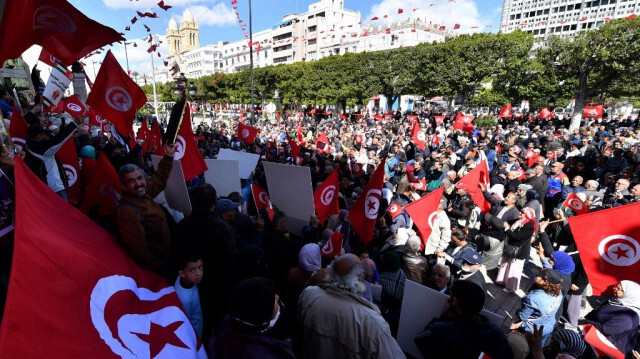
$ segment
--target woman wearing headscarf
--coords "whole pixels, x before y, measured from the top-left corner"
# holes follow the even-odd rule
[[[504,290],[510,292],[518,290],[525,261],[529,255],[530,241],[537,228],[535,221],[535,214],[533,209],[527,207],[522,209],[519,219],[510,225],[508,222],[503,222],[504,232],[506,236],[502,257],[499,264],[499,271],[496,280],[496,284],[500,284],[505,286]]]
[[[538,192],[534,189],[528,189],[525,193],[526,201],[523,207],[526,208],[528,207],[533,209],[536,216],[536,226],[539,228],[541,218],[542,210],[541,204],[539,200],[539,196]]]
[[[287,293],[285,300],[286,308],[292,310],[294,316],[299,296],[306,286],[316,286],[323,283],[326,275],[326,269],[322,268],[321,263],[322,259],[320,246],[315,243],[310,243],[303,246],[300,251],[298,257],[298,266],[290,269],[288,277]]]
[[[572,274],[575,270],[576,266],[572,258],[568,253],[561,251],[555,251],[549,255],[545,255],[542,245],[540,243],[537,249],[543,267],[553,269],[560,274],[563,280],[562,285],[562,293],[563,297],[566,297],[571,288],[572,282]],[[564,306],[561,306],[557,312],[556,319],[559,319],[562,315],[564,311]]]
[[[636,343],[640,314],[640,285],[632,281],[627,280],[623,280],[614,286],[614,298],[604,305],[588,313],[585,318],[580,320],[578,324],[589,324],[593,325],[627,357],[632,357],[632,351]]]
[[[384,318],[389,323],[392,334],[396,336],[398,327],[401,305],[404,293],[404,287],[407,279],[405,274],[401,267],[401,259],[399,254],[393,251],[387,251],[382,256],[382,261],[380,277],[380,283],[382,287],[381,302],[381,311]]]

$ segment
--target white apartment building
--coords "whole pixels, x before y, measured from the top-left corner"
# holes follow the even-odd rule
[[[501,30],[505,32],[511,32],[519,29],[532,33],[534,38],[541,39],[547,36],[552,35],[563,37],[570,37],[579,31],[601,27],[607,21],[627,17],[633,14],[640,14],[640,0],[504,0],[501,21]]]
[[[244,40],[232,42],[223,42],[219,43],[218,48],[222,57],[221,61],[223,69],[217,72],[233,73],[242,71],[250,67],[250,55],[249,40]],[[253,56],[254,68],[266,67],[273,64],[271,40],[271,29],[267,29],[253,34]]]

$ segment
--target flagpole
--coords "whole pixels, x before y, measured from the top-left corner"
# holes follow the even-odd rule
[[[252,28],[252,2],[253,1],[249,0],[249,22],[250,42],[249,46],[250,52],[250,79],[251,101],[251,108],[252,112],[251,117],[251,125],[254,125],[255,121],[254,93],[254,76],[253,55],[253,51]]]
[[[154,58],[154,52],[151,52],[150,57],[151,55],[152,73],[152,83],[154,99],[154,106],[156,121],[159,121],[158,108],[157,100],[156,85],[155,71]],[[157,38],[153,37],[153,45],[157,44],[156,43],[156,39]]]

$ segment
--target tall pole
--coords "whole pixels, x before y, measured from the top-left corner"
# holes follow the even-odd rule
[[[152,78],[154,101],[154,107],[156,119],[156,121],[159,121],[158,110],[157,98],[156,87],[155,71],[154,60],[154,55],[153,57],[154,52],[151,52],[150,56],[151,58],[152,70],[152,74],[153,78]],[[155,37],[154,39],[154,45],[155,43]]]
[[[124,44],[125,54],[127,70],[127,75],[131,74],[130,73],[129,65],[128,60],[127,47],[127,43],[125,40]]]
[[[253,51],[252,28],[252,2],[253,1],[249,0],[249,22],[250,42],[250,47],[249,45],[250,52],[250,78],[251,100],[251,108],[252,112],[251,117],[251,124],[254,125],[255,121],[255,117],[254,94],[254,76],[253,55]]]

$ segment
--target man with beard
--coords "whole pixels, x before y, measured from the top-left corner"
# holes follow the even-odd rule
[[[155,202],[154,198],[165,188],[172,166],[176,146],[173,144],[165,146],[165,154],[151,180],[147,181],[145,173],[137,166],[133,164],[127,164],[119,168],[119,177],[124,189],[118,210],[116,224],[126,251],[139,266],[166,277],[170,274],[169,269],[170,231],[164,208]]]

